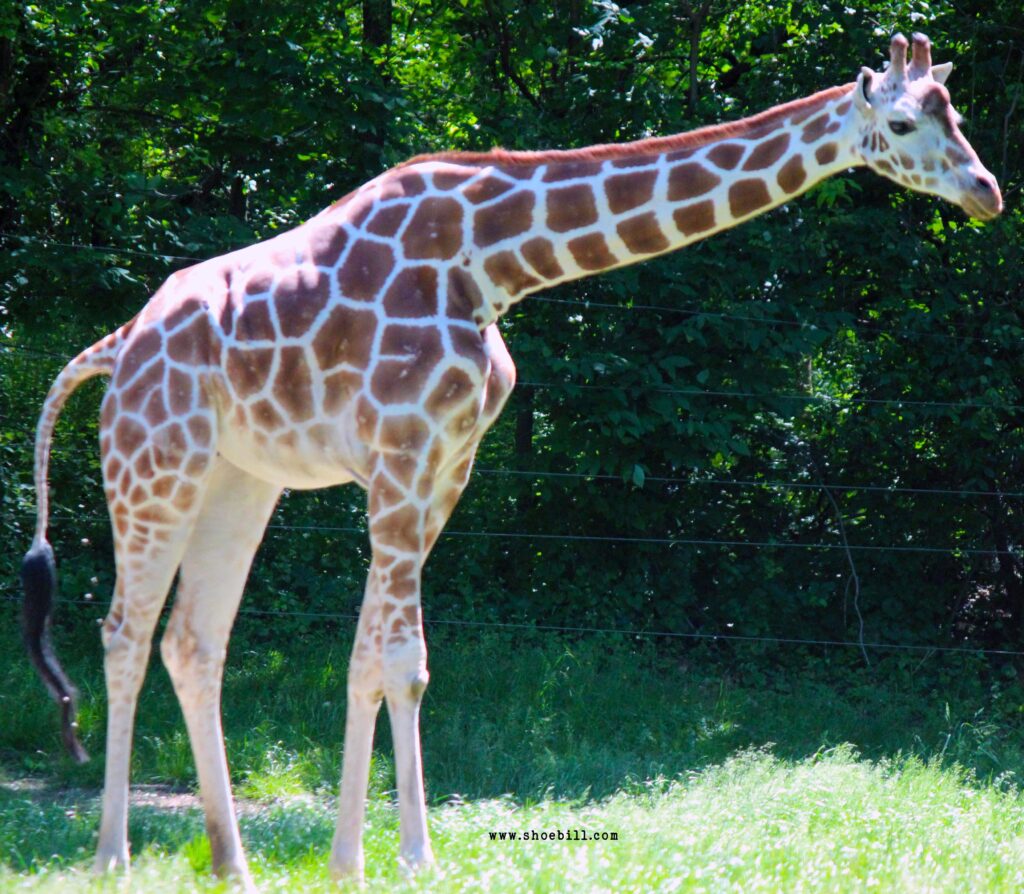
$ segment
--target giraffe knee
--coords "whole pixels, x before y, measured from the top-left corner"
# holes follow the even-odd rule
[[[204,644],[186,624],[175,622],[173,617],[160,643],[161,658],[176,688],[184,687],[197,680],[218,678],[225,660],[225,650]]]
[[[416,670],[401,672],[393,672],[386,674],[385,695],[390,703],[406,702],[420,703],[429,682],[429,674],[425,667]]]
[[[426,651],[421,642],[408,644],[399,650],[390,652],[385,651],[383,658],[383,674],[385,695],[391,701],[405,701],[420,702],[430,680],[426,665]]]

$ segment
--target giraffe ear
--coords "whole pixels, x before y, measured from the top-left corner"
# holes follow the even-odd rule
[[[863,111],[867,111],[871,106],[871,101],[874,88],[874,82],[875,74],[869,67],[863,67],[858,76],[854,92],[854,101],[858,108]]]
[[[940,84],[944,84],[953,69],[953,62],[947,62],[942,64],[931,66],[931,75],[934,80]]]

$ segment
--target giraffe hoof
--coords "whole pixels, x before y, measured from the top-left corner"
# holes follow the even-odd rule
[[[112,874],[120,871],[127,873],[129,869],[130,861],[127,850],[122,851],[98,851],[94,862],[93,869],[95,875],[100,876]]]
[[[364,879],[364,859],[362,853],[349,857],[345,857],[333,854],[329,862],[329,873],[336,882],[349,881],[362,883]]]
[[[433,865],[434,861],[432,850],[429,845],[421,848],[411,848],[402,852],[399,859],[401,868],[411,875],[413,875]]]
[[[253,881],[247,865],[244,859],[224,861],[216,866],[214,870],[215,874],[229,883],[233,889],[244,891],[248,894],[255,894],[257,889]]]

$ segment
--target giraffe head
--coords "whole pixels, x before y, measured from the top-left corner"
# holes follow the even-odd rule
[[[967,214],[982,220],[991,220],[1002,211],[1002,198],[995,178],[984,166],[959,129],[960,115],[953,109],[944,83],[952,69],[952,62],[932,66],[930,40],[922,34],[914,33],[910,65],[907,60],[908,41],[901,34],[894,35],[891,42],[891,64],[883,75],[864,67],[858,77],[854,93],[859,138],[854,148],[868,166],[884,176],[917,191],[938,195],[960,206]]]

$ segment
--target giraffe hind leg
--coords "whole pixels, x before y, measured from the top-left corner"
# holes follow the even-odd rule
[[[194,514],[192,507],[183,504],[175,511],[168,505],[162,506],[160,522],[155,521],[152,511],[135,506],[108,490],[111,512],[115,522],[115,559],[117,575],[113,599],[100,633],[105,651],[104,663],[108,704],[105,776],[101,824],[95,866],[98,873],[128,866],[127,818],[131,751],[136,705],[150,656],[153,633],[189,537]]]
[[[227,645],[252,560],[278,498],[281,488],[258,479],[220,457],[216,462],[181,565],[181,575],[172,613],[160,649],[183,711],[195,759],[211,846],[213,867],[217,874],[239,878],[247,889],[251,884],[233,804],[221,722],[221,685]]]

